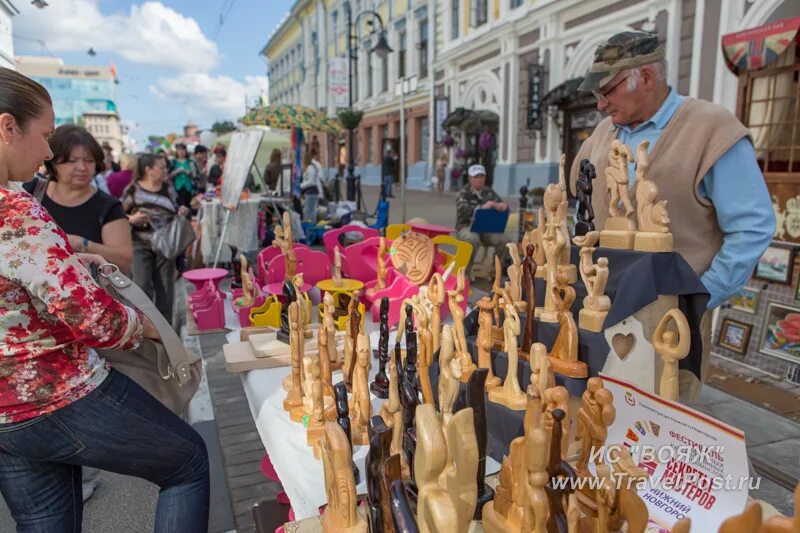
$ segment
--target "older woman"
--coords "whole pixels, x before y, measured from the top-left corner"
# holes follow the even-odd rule
[[[176,274],[175,260],[166,258],[153,251],[151,244],[153,232],[169,224],[175,216],[186,216],[189,211],[185,206],[178,206],[175,192],[166,181],[167,162],[165,158],[154,154],[140,154],[134,174],[134,181],[123,194],[123,208],[133,229],[134,258],[132,272],[134,281],[154,302],[160,313],[171,322],[173,317],[174,281]]]
[[[109,175],[106,181],[110,194],[116,198],[120,198],[126,187],[132,182],[133,170],[136,163],[136,158],[135,154],[129,153],[123,153],[120,157],[120,170]]]
[[[55,127],[51,98],[42,86],[14,71],[0,67],[0,287],[0,427],[0,490],[20,531],[80,531],[83,505],[76,493],[81,480],[81,465],[146,479],[160,486],[154,531],[207,531],[209,502],[209,471],[205,444],[196,431],[130,379],[107,366],[94,348],[133,349],[143,336],[159,338],[151,322],[114,299],[94,282],[81,257],[75,253],[66,234],[58,227],[46,210],[26,192],[13,190],[8,183],[30,180],[39,165],[53,155],[47,142]]]
[[[46,163],[48,181],[46,185],[36,180],[24,185],[25,190],[35,195],[67,236],[73,249],[79,252],[98,254],[126,271],[130,268],[133,258],[133,251],[130,228],[120,201],[108,194],[95,188],[92,184],[93,177],[102,170],[104,153],[101,147],[90,133],[82,127],[70,124],[59,126],[50,139],[50,146],[54,157]]]

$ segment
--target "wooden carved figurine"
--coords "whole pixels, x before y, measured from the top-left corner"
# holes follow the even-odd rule
[[[579,175],[576,183],[577,201],[576,222],[574,232],[576,237],[585,235],[591,231],[595,230],[594,222],[594,213],[592,205],[593,181],[596,177],[596,171],[594,166],[589,159],[582,159],[579,165]]]
[[[392,529],[386,528],[385,531],[395,531],[405,533],[419,533],[420,531],[411,506],[406,489],[402,480],[397,479],[391,482],[389,494],[390,496],[390,508],[392,519]]]
[[[471,408],[467,407],[458,411],[447,423],[442,425],[446,444],[447,460],[444,470],[439,478],[439,483],[451,497],[455,506],[458,517],[454,531],[468,531],[476,506],[478,489],[475,483],[479,460],[479,451],[473,421],[473,413]],[[431,410],[425,413],[425,417],[435,416],[435,410]]]
[[[534,252],[534,245],[528,244],[524,249],[525,253],[525,257],[522,262],[522,273],[523,287],[525,291],[526,307],[527,310],[521,351],[525,353],[529,353],[531,345],[535,339],[535,309],[536,305],[535,298],[535,288],[534,277],[537,266],[533,256]]]
[[[323,393],[323,381],[321,378],[319,360],[306,355],[303,362],[304,366],[305,378],[304,385],[305,393],[303,401],[303,416],[309,416],[306,428],[307,432],[307,445],[312,446],[317,445],[318,441],[322,434],[325,421],[333,419],[333,410],[327,409],[331,407],[332,401],[328,398],[329,402],[326,407],[325,397]],[[298,408],[292,411],[293,416]]]
[[[508,243],[507,247],[509,251],[509,255],[512,260],[512,264],[508,267],[507,272],[509,279],[506,286],[514,302],[520,302],[524,303],[522,296],[522,265],[517,245],[513,243]],[[524,305],[519,311],[525,311]]]
[[[281,323],[279,332],[277,334],[276,339],[284,343],[289,344],[289,328],[288,309],[291,304],[297,301],[297,294],[296,289],[291,280],[291,277],[283,282],[282,290],[284,301],[282,305],[280,319]]]
[[[351,422],[349,410],[348,392],[343,382],[339,382],[334,386],[335,404],[337,416],[336,420],[338,424],[343,430],[346,436],[347,441],[352,450],[352,443]],[[353,474],[356,484],[359,482],[360,473],[356,465],[352,460],[352,454],[350,458]]]
[[[329,293],[325,293],[323,300],[323,321],[321,329],[324,329],[327,337],[327,348],[332,370],[341,368],[343,363],[340,357],[335,337],[336,333],[336,328],[334,320],[335,306],[333,296]]]
[[[380,416],[373,416],[370,420],[368,428],[369,438],[369,449],[365,458],[367,493],[367,506],[369,514],[370,531],[381,531],[384,523],[383,510],[381,504],[381,486],[384,463],[390,456],[391,429],[387,427]]]
[[[439,351],[440,345],[441,323],[441,307],[445,300],[446,295],[442,275],[437,272],[432,275],[428,285],[427,298],[431,305],[431,329],[433,336],[433,352]]]
[[[458,511],[453,498],[439,482],[447,464],[448,457],[445,439],[441,429],[441,425],[433,405],[426,404],[417,407],[415,421],[417,440],[417,447],[414,459],[414,477],[417,488],[417,520],[421,533],[434,533],[447,530],[462,531],[455,527],[459,522]],[[471,512],[467,517],[471,519]]]
[[[353,294],[349,307],[349,316],[348,331],[350,342],[350,353],[348,358],[346,352],[344,371],[344,379],[349,388],[352,386],[353,373],[356,362],[357,340],[359,334],[362,330],[361,314],[359,310],[359,306],[360,300],[358,291]]]
[[[245,308],[250,307],[253,305],[255,297],[255,292],[249,270],[248,269],[248,262],[246,256],[241,253],[239,257],[240,261],[240,272],[242,287],[242,294],[236,303],[239,308]]]
[[[613,395],[604,386],[601,378],[593,377],[587,381],[586,391],[582,395],[581,404],[577,414],[578,430],[577,434],[581,441],[581,448],[580,455],[576,463],[576,470],[580,476],[589,476],[588,464],[589,458],[593,450],[597,450],[605,444],[608,428],[614,421],[616,413],[613,403]]]
[[[403,434],[403,425],[400,395],[400,389],[397,365],[400,363],[394,355],[390,355],[389,362],[389,375],[388,398],[382,405],[379,414],[385,423],[392,431],[391,448],[390,446],[391,455],[402,454]]]
[[[546,257],[543,245],[543,236],[546,230],[546,219],[544,207],[540,207],[537,212],[537,224],[536,228],[530,231],[529,234],[528,243],[534,245],[534,257],[537,267],[535,277],[544,278],[545,276]]]
[[[295,289],[299,306],[300,316],[300,320],[302,325],[303,337],[306,339],[312,338],[313,335],[310,327],[312,318],[311,313],[312,308],[310,299],[307,293],[302,291],[301,289],[304,283],[304,277],[303,273],[295,275],[292,279],[292,283]]]
[[[592,231],[583,236],[580,252],[579,270],[588,295],[583,299],[583,307],[579,313],[579,324],[581,329],[602,333],[605,319],[611,306],[610,298],[604,294],[609,275],[608,259],[604,257],[598,258],[597,263],[593,263],[593,255],[599,235],[598,231]]]
[[[556,286],[557,280],[559,273],[559,265],[564,252],[568,247],[568,241],[560,229],[555,216],[551,216],[548,220],[542,238],[547,262],[545,271],[546,279],[546,283],[544,305],[538,314],[541,321],[546,322],[557,322],[558,316],[558,310],[552,296],[553,290]],[[550,195],[560,197],[560,192],[555,189],[550,189],[551,185],[548,189]],[[549,194],[546,190],[545,197]]]
[[[444,326],[442,334],[442,345],[440,350],[439,361],[440,371],[439,375],[438,390],[439,407],[444,425],[449,421],[453,414],[453,409],[459,389],[459,379],[461,376],[461,367],[460,363],[454,356],[454,344],[452,328],[449,326]]]
[[[334,273],[333,278],[335,286],[340,287],[343,285],[342,277],[341,256],[340,248],[337,245],[334,249]]]
[[[494,309],[494,305],[492,301],[488,296],[484,296],[476,304],[479,309],[478,322],[479,326],[476,343],[478,354],[478,367],[488,369],[488,375],[485,386],[487,391],[499,386],[501,382],[499,378],[493,374],[491,356],[491,351],[494,343],[492,337],[492,316],[490,312]]]
[[[376,287],[378,290],[386,288],[386,280],[387,272],[385,259],[386,247],[386,241],[384,237],[381,237],[377,256],[377,276]]]
[[[627,531],[631,533],[644,533],[648,525],[649,513],[646,505],[636,491],[636,486],[649,478],[648,472],[638,466],[627,449],[620,445],[613,445],[608,448],[609,461],[613,464],[614,480],[619,484],[614,505],[615,511],[612,517],[610,528],[620,528],[623,522],[627,522]],[[608,465],[598,465],[598,467]]]
[[[682,312],[677,309],[670,309],[661,319],[653,335],[653,347],[660,357],[663,363],[659,392],[662,397],[672,401],[678,401],[679,391],[678,363],[688,355],[691,341],[691,335],[688,322]],[[674,329],[669,329],[670,324],[674,324]]]
[[[647,175],[649,170],[648,141],[643,141],[637,146],[636,177],[636,199],[638,230],[634,242],[634,249],[639,251],[660,252],[668,252],[673,250],[673,237],[669,229],[670,222],[666,200],[658,200],[658,187],[655,182],[647,179]]]
[[[389,379],[386,374],[386,364],[389,358],[388,348],[389,332],[388,320],[389,306],[389,301],[388,297],[382,297],[380,304],[380,324],[379,329],[380,333],[378,351],[379,368],[374,381],[370,384],[370,390],[378,397],[384,399],[389,398]]]
[[[420,386],[424,403],[434,404],[434,397],[430,379],[429,367],[431,366],[433,359],[433,341],[432,334],[429,328],[428,314],[421,303],[417,303],[414,307],[417,324],[418,369]]]
[[[632,218],[634,208],[631,202],[629,190],[629,171],[628,164],[634,161],[630,148],[619,140],[614,139],[611,143],[608,159],[608,165],[605,170],[606,182],[606,193],[609,198],[609,216],[606,221],[604,230],[600,233],[600,242],[603,247],[623,249],[629,249],[633,248],[636,226]]]
[[[296,273],[296,254],[294,249],[292,228],[291,227],[291,216],[289,211],[284,211],[282,218],[282,226],[275,226],[275,237],[274,241],[275,245],[279,247],[285,259],[285,280],[291,280]]]
[[[317,336],[319,355],[319,362],[323,393],[329,397],[333,397],[333,387],[332,368],[328,343],[328,333],[324,327],[317,328]]]
[[[569,421],[569,392],[564,386],[555,386],[546,388],[542,394],[544,427],[548,436],[548,447],[550,446],[549,437],[552,433],[554,420],[552,414],[554,410],[559,409],[565,413],[565,420]],[[559,443],[562,459],[566,460],[568,444],[567,442],[568,432],[568,428],[563,428],[561,442]]]
[[[411,305],[406,305],[406,312],[407,316],[405,332],[406,348],[405,364],[403,367],[401,385],[401,405],[403,409],[403,453],[405,457],[405,463],[409,469],[409,473],[413,483],[413,461],[416,445],[416,435],[414,427],[414,419],[416,410],[419,403],[419,392],[417,386],[417,345],[413,322],[413,310]]]
[[[355,368],[353,376],[351,422],[352,420],[352,441],[356,444],[364,445],[369,444],[367,426],[372,414],[368,382],[371,350],[368,336],[364,334],[359,334],[357,342],[357,352]]]
[[[505,310],[504,330],[505,338],[505,348],[508,358],[508,365],[507,374],[502,387],[497,387],[489,391],[489,400],[503,405],[514,410],[525,410],[527,403],[527,397],[520,387],[517,372],[519,354],[518,353],[517,338],[520,332],[520,320],[516,310],[513,305],[506,305]]]
[[[458,272],[457,285],[455,290],[448,290],[448,301],[449,309],[453,318],[454,337],[456,356],[460,362],[462,367],[462,372],[461,381],[466,382],[473,371],[477,368],[472,359],[468,348],[464,326],[464,311],[460,304],[464,301],[465,279],[465,268],[461,267]]]
[[[549,515],[549,503],[546,488],[549,478],[547,471],[549,450],[547,445],[548,437],[545,429],[538,427],[532,427],[526,426],[526,459],[528,471],[528,484],[531,490],[527,496],[530,508],[532,533],[547,533],[547,523]]]
[[[560,478],[576,479],[575,471],[561,456],[562,424],[566,414],[560,409],[554,409],[552,413],[553,423],[553,430],[550,438],[549,455],[547,471],[549,480]],[[547,526],[548,532],[565,532],[567,528],[567,517],[564,507],[565,501],[573,491],[572,486],[568,483],[561,486],[555,486],[551,481],[546,488],[549,501],[549,515]]]
[[[559,332],[550,354],[550,359],[555,372],[572,378],[588,378],[588,366],[578,359],[578,331],[570,308],[575,298],[575,290],[571,286],[560,283],[553,290],[552,298],[558,310],[557,318],[559,325]]]
[[[351,467],[352,461],[352,451],[344,431],[340,426],[332,422],[326,422],[324,429],[324,434],[321,445],[327,498],[328,502],[321,519],[323,531],[327,533],[366,533],[368,529],[367,521],[358,512],[356,490],[356,485]]]
[[[303,406],[303,397],[301,371],[303,355],[304,340],[299,329],[299,311],[297,302],[292,302],[289,307],[288,312],[288,318],[290,331],[291,373],[291,387],[283,404],[284,409],[288,412],[295,408]]]

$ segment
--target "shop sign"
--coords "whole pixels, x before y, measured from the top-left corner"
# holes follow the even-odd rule
[[[527,130],[541,131],[543,128],[542,103],[541,105],[544,73],[544,66],[537,64],[530,64],[528,68],[528,94],[527,117]]]
[[[437,97],[435,100],[434,114],[435,120],[435,144],[441,144],[448,133],[443,126],[443,123],[449,114],[449,97]]]
[[[349,103],[348,67],[346,58],[335,57],[329,59],[328,68],[328,78],[329,96],[333,104],[334,109],[339,108],[348,107]]]

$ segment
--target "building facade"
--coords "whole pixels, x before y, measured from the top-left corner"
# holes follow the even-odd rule
[[[115,156],[121,154],[123,150],[123,135],[118,114],[110,112],[84,112],[82,124],[95,138],[102,145],[110,145]]]
[[[261,53],[269,59],[270,103],[297,104],[323,110],[333,117],[339,108],[348,108],[348,21],[352,22],[356,59],[353,63],[353,107],[365,113],[356,135],[354,153],[363,183],[380,183],[382,159],[388,145],[398,151],[400,130],[400,95],[396,88],[400,79],[414,78],[413,90],[405,94],[408,185],[411,189],[426,187],[431,175],[433,139],[431,133],[432,66],[434,57],[433,33],[436,2],[432,0],[386,0],[380,1],[298,0],[268,41]],[[370,52],[377,40],[378,20],[368,11],[379,15],[389,45],[393,50],[384,60]],[[323,150],[323,162],[334,168],[338,139],[327,138]]]
[[[12,30],[12,18],[19,13],[16,7],[8,0],[0,0],[0,66],[8,68],[15,68],[15,59]]]

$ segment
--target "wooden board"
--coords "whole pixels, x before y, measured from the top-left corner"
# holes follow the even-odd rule
[[[286,353],[279,356],[259,358],[255,357],[249,342],[237,342],[223,345],[223,351],[226,363],[226,369],[228,372],[235,373],[259,369],[285,367],[291,366],[291,356],[288,350],[288,344]]]

